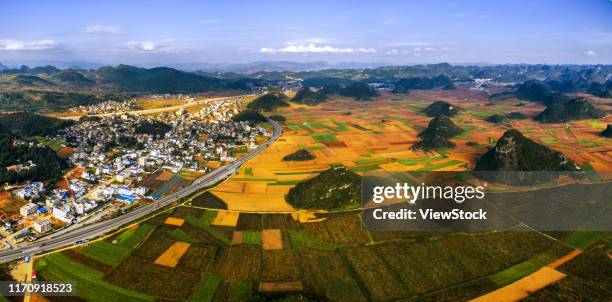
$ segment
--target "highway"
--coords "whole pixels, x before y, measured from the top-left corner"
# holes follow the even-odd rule
[[[230,164],[221,167],[197,179],[189,186],[168,196],[164,197],[157,201],[135,209],[120,216],[107,220],[84,226],[51,238],[44,238],[38,241],[33,242],[24,247],[16,247],[12,249],[0,252],[0,263],[12,261],[28,255],[38,254],[65,247],[75,245],[77,241],[93,239],[109,232],[120,228],[146,216],[188,195],[197,191],[202,188],[215,184],[232,175],[243,164],[260,153],[273,143],[280,137],[282,130],[279,124],[272,120],[268,119],[274,128],[273,134],[269,140],[255,149],[251,152]]]

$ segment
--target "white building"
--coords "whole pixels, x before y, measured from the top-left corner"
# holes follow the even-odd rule
[[[35,222],[32,225],[34,230],[39,234],[44,233],[51,230],[51,222],[47,219],[46,218]]]
[[[35,213],[38,209],[38,205],[37,205],[33,203],[28,203],[20,208],[20,213],[22,217],[26,217]]]
[[[71,212],[71,207],[68,205],[62,205],[64,206],[54,207],[53,210],[53,214],[54,218],[58,219],[64,222],[69,223],[73,218],[73,216]]]

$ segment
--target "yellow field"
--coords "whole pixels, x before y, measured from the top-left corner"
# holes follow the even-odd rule
[[[184,219],[173,217],[168,217],[164,222],[164,224],[170,225],[177,226],[179,227],[183,225],[184,221]]]
[[[518,301],[526,297],[531,293],[536,291],[564,278],[567,275],[549,267],[543,267],[534,273],[506,286],[487,294],[472,300],[474,302],[484,302],[493,301],[497,302],[512,301]]]
[[[239,214],[238,212],[219,211],[216,216],[213,222],[212,223],[213,225],[224,226],[236,226],[238,220]]]
[[[190,246],[190,243],[180,242],[177,241],[171,246],[154,261],[155,264],[170,267],[175,267],[182,256],[183,256]]]
[[[146,98],[140,98],[136,100],[137,106],[140,106],[143,110],[160,108],[169,107],[187,104],[188,101],[175,98],[164,99]]]

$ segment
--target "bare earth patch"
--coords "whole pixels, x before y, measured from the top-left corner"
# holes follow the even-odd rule
[[[259,286],[259,291],[262,292],[293,292],[302,291],[303,287],[302,282],[298,281],[294,281],[296,282],[288,282],[270,283],[262,282]]]
[[[234,231],[232,235],[231,245],[237,245],[242,243],[243,233],[242,231]]]
[[[283,248],[283,243],[280,229],[270,229],[268,230],[263,230],[262,233],[262,242],[263,240],[262,248],[265,250],[279,250]]]

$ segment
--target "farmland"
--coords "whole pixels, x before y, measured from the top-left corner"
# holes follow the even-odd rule
[[[316,222],[301,223],[288,214],[240,213],[236,226],[213,225],[219,212],[180,206],[170,212],[125,230],[104,240],[94,242],[85,247],[52,254],[38,260],[37,267],[43,278],[51,280],[77,280],[79,284],[103,286],[104,290],[97,291],[88,287],[79,290],[78,295],[86,299],[101,300],[111,297],[128,296],[143,300],[151,299],[205,301],[229,300],[242,301],[251,295],[264,296],[277,290],[323,297],[333,300],[384,301],[390,297],[401,299],[412,297],[428,298],[446,296],[474,298],[506,285],[532,273],[566,254],[573,249],[538,233],[521,231],[466,233],[371,233],[362,228],[359,215],[349,212],[329,215]],[[601,234],[563,234],[567,242],[578,242],[592,250],[561,265],[558,269],[579,276],[588,275],[592,263],[604,268],[608,260],[597,243],[610,238]],[[185,220],[180,226],[166,223],[168,217]],[[600,283],[605,284],[605,274],[600,274]],[[239,241],[229,240],[238,234],[242,237]],[[456,284],[462,284],[463,291],[457,292]]]
[[[77,293],[84,299],[101,300],[112,298],[175,301],[240,301],[296,294],[335,301],[385,301],[397,299],[413,299],[419,301],[466,300],[482,296],[532,276],[577,249],[585,251],[552,269],[568,276],[550,284],[544,281],[536,295],[555,298],[560,288],[577,297],[602,296],[610,292],[609,269],[609,234],[588,232],[553,234],[523,231],[452,233],[420,232],[371,232],[363,228],[358,208],[330,213],[323,211],[297,211],[283,198],[294,185],[332,167],[344,166],[357,173],[369,171],[458,171],[472,168],[477,157],[488,149],[510,124],[532,139],[564,153],[579,163],[589,163],[590,171],[605,176],[606,168],[610,166],[611,142],[596,136],[605,122],[583,121],[562,125],[550,124],[545,127],[528,119],[493,126],[484,119],[493,114],[518,111],[532,117],[544,108],[535,102],[516,108],[517,99],[506,99],[490,104],[477,92],[459,89],[451,91],[415,91],[405,97],[383,94],[374,101],[357,103],[340,98],[311,107],[290,105],[279,110],[287,119],[280,139],[263,152],[242,166],[238,172],[220,185],[186,203],[103,240],[94,242],[84,247],[45,256],[36,263],[43,278],[66,280],[78,277],[85,284],[98,284],[109,290],[95,291],[87,288]],[[419,112],[429,103],[443,98],[463,109],[452,120],[466,131],[452,139],[456,147],[426,152],[410,150],[418,134],[431,119]],[[183,176],[160,172],[143,181],[157,190],[176,185]],[[315,157],[305,161],[282,161],[283,157],[301,149],[308,149]],[[83,269],[87,274],[76,276]]]
[[[518,129],[528,137],[565,154],[573,160],[593,171],[605,174],[612,163],[612,142],[598,135],[604,124],[612,122],[612,116],[601,120],[589,120],[560,124],[540,124],[530,119],[512,120],[502,124],[493,124],[485,120],[491,115],[519,112],[531,118],[544,109],[543,105],[532,103],[515,106],[521,101],[512,98],[490,102],[485,94],[459,87],[453,90],[414,91],[408,95],[395,95],[383,94],[374,101],[366,102],[355,102],[339,98],[311,107],[296,105],[284,107],[278,112],[288,119],[283,126],[283,136],[269,148],[245,164],[239,173],[226,182],[214,189],[212,193],[227,203],[228,209],[242,211],[293,211],[292,207],[284,201],[284,196],[288,190],[300,181],[313,177],[331,166],[343,165],[358,173],[373,171],[458,171],[472,169],[477,158],[493,145],[503,132],[511,127]],[[460,108],[459,114],[452,118],[453,123],[465,130],[452,140],[456,146],[450,149],[443,149],[427,152],[410,150],[411,146],[418,141],[417,134],[426,127],[430,119],[420,111],[428,105],[441,98]],[[312,160],[302,161],[282,161],[283,157],[301,149],[307,149],[316,157]],[[605,102],[600,99],[594,101],[605,108]]]

